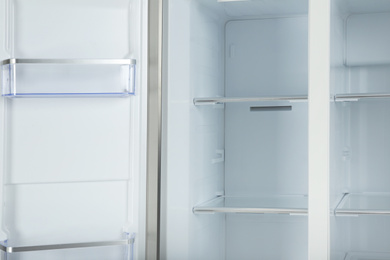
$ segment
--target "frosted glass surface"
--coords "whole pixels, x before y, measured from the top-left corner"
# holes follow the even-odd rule
[[[308,201],[306,196],[268,196],[266,197],[220,197],[213,200],[197,206],[193,208],[195,211],[200,210],[205,210],[223,212],[242,212],[254,210],[269,209],[273,209],[294,210],[298,210],[303,212],[307,212]]]
[[[368,194],[349,194],[345,196],[345,197],[335,212],[345,210],[353,211],[382,212],[382,211],[387,214],[390,214],[390,193],[378,194],[372,194],[366,193]]]

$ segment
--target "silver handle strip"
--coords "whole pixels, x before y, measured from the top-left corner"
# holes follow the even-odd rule
[[[334,97],[335,101],[345,101],[352,100],[352,101],[360,99],[369,98],[390,98],[390,93],[377,93],[373,94],[343,94],[335,95]]]
[[[209,105],[225,103],[246,102],[251,102],[272,101],[307,101],[309,97],[305,96],[275,96],[273,97],[257,97],[235,98],[228,98],[224,97],[216,98],[195,98],[193,99],[194,105]]]
[[[193,213],[239,213],[260,214],[307,214],[309,210],[305,209],[286,209],[282,208],[278,209],[272,208],[196,208],[197,207],[193,208]]]
[[[94,65],[98,64],[103,65],[127,65],[136,64],[136,60],[132,59],[18,59],[12,58],[14,59],[9,59],[2,61],[1,65],[14,64],[83,64],[87,65],[89,64]]]
[[[79,243],[61,244],[43,245],[29,246],[7,247],[9,246],[0,245],[0,250],[9,253],[27,252],[36,251],[52,250],[65,249],[83,248],[94,247],[111,246],[122,245],[126,245],[133,244],[134,242],[134,238],[129,239],[112,241],[90,242]]]

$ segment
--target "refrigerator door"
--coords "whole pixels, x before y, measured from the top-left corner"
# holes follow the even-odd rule
[[[140,145],[145,135],[141,133],[141,116],[142,98],[139,79],[141,74],[135,69],[142,54],[140,48],[141,5],[138,1],[126,0],[69,0],[48,1],[44,0],[2,0],[1,4],[5,23],[1,28],[1,34],[5,40],[0,55],[2,61],[0,110],[1,118],[1,197],[2,205],[1,210],[0,249],[5,259],[137,259],[144,242],[137,241],[139,232],[143,233],[143,223],[139,220],[140,174],[144,169],[141,162],[145,152]]]

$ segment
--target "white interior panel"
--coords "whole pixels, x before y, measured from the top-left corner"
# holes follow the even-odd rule
[[[127,223],[127,195],[128,189],[127,182],[120,182],[71,183],[59,184],[7,185],[5,189],[5,196],[6,202],[4,227],[9,233],[9,243],[14,246],[29,245],[72,243],[90,241],[105,241],[121,239],[123,230]]]
[[[10,15],[14,17],[14,34],[9,35],[10,41],[14,43],[14,49],[13,56],[20,58],[119,58],[128,57],[134,53],[134,49],[130,47],[131,36],[130,32],[134,32],[135,16],[134,3],[128,0],[101,0],[97,1],[89,0],[54,1],[44,0],[12,0]]]
[[[258,104],[244,103],[246,104],[227,104],[225,115],[226,120],[225,145],[225,192],[227,196],[252,196],[286,194],[307,194],[307,104],[303,103],[294,103],[290,111],[250,111],[251,105],[257,108]]]
[[[308,30],[307,17],[297,17],[295,18],[267,19],[254,20],[234,21],[229,22],[226,26],[226,85],[225,96],[236,96],[304,95],[307,94],[308,62]]]
[[[193,105],[192,99],[197,96],[223,96],[224,92],[223,83],[223,21],[223,17],[219,16],[221,10],[216,10],[197,1],[170,0],[168,7],[167,29],[168,33],[167,62],[168,69],[165,88],[166,109],[164,115],[166,122],[166,145],[164,149],[167,153],[166,169],[162,173],[166,179],[165,196],[166,200],[165,223],[166,232],[162,237],[163,252],[161,258],[171,260],[191,259],[224,260],[224,215],[216,215],[198,216],[192,213],[192,206],[215,197],[219,193],[223,192],[224,167],[222,155],[219,151],[224,149],[224,137],[223,133],[224,119],[224,111],[222,107],[208,108],[198,108]],[[209,3],[212,7],[217,3]]]
[[[6,169],[7,183],[25,183],[87,181],[128,179],[130,168],[130,98],[108,98],[102,99],[98,98],[86,99],[80,98],[28,99],[7,99],[7,157]]]
[[[390,45],[390,32],[387,30],[390,23],[390,13],[375,13],[373,14],[357,14],[349,16],[347,21],[346,36],[346,65],[353,66],[388,64],[390,61],[390,48],[387,47]]]
[[[390,138],[388,134],[390,130],[390,119],[388,113],[390,106],[389,100],[384,101],[373,100],[369,101],[363,101],[351,104],[351,161],[350,192],[390,192],[390,187],[386,184],[390,182],[390,175],[388,171],[390,164],[389,158],[390,150]]]
[[[229,260],[243,259],[247,260],[262,259],[276,260],[287,259],[298,260],[307,259],[307,247],[308,241],[307,237],[308,229],[307,216],[284,216],[266,215],[262,216],[233,214],[226,217],[229,224],[227,231],[227,249],[226,259]]]

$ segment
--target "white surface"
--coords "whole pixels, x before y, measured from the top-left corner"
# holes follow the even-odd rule
[[[21,185],[5,186],[5,216],[3,225],[9,233],[8,242],[10,246],[53,244],[116,240],[122,238],[122,229],[127,222],[127,183],[123,181],[116,182],[77,183],[30,185]]]
[[[387,47],[390,45],[390,33],[388,30],[390,22],[390,13],[376,13],[374,14],[355,14],[348,17],[346,24],[346,64],[349,66],[360,66],[378,64],[390,64],[390,48]]]
[[[44,0],[12,0],[14,15],[14,48],[12,56],[19,58],[123,58],[134,54],[134,39],[133,29],[138,15],[134,9],[134,2],[127,0],[101,0],[97,1],[93,0],[48,1]],[[12,43],[12,33],[10,38]]]
[[[287,194],[307,194],[307,156],[308,116],[307,103],[272,102],[266,103],[247,102],[225,104],[225,196],[247,196],[252,197]],[[289,18],[231,21],[226,26],[225,58],[226,60],[225,97],[238,97],[307,95],[307,17],[302,17]],[[258,258],[271,259],[285,259],[285,255],[274,248],[279,247],[293,259],[307,259],[307,229],[300,230],[304,224],[285,218],[271,218],[260,216],[256,219],[252,217],[237,217],[228,215],[226,219],[226,230],[228,237],[226,247],[228,259],[254,259]],[[265,106],[284,106],[292,106],[292,111],[251,111],[250,107]],[[293,237],[296,242],[294,247],[281,237]],[[258,243],[263,244],[258,251],[252,246]],[[277,207],[277,202],[272,206]],[[277,240],[278,244],[272,244]]]
[[[223,5],[227,15],[234,18],[245,18],[256,17],[279,16],[298,15],[307,14],[308,10],[308,4],[307,0],[293,0],[295,1],[287,0],[263,0],[235,1],[231,1],[220,1]]]
[[[130,138],[131,130],[130,117],[131,113],[130,106],[131,99],[125,98],[53,98],[45,98],[41,99],[17,99],[7,100],[6,133],[6,184],[29,183],[89,181],[110,180],[129,180],[130,162]]]
[[[307,95],[307,61],[308,57],[307,48],[307,17],[299,17],[297,18],[265,19],[255,20],[232,21],[226,24],[226,41],[225,45],[226,57],[226,89],[225,96],[230,97],[263,96],[272,96]]]
[[[330,166],[329,179],[330,183],[329,192],[330,212],[333,212],[343,195],[348,189],[348,180],[350,172],[350,166],[349,162],[350,156],[350,139],[347,134],[349,126],[349,103],[345,102],[341,103],[337,102],[330,102]],[[338,93],[349,93],[349,85],[345,84],[347,77],[347,70],[344,65],[345,37],[345,20],[342,13],[342,5],[345,1],[333,0],[331,13],[331,28],[330,41],[331,45],[330,54],[330,85],[331,95]],[[348,249],[348,226],[343,224],[343,219],[338,218],[331,214],[330,217],[330,259],[335,260],[344,260],[345,253]]]
[[[229,224],[227,231],[227,235],[226,260],[233,260],[242,259],[249,260],[266,259],[279,260],[290,259],[299,260],[308,259],[308,253],[307,246],[308,242],[307,237],[308,229],[307,216],[266,215],[262,216],[256,215],[231,214],[226,217]]]
[[[309,203],[309,218],[308,222],[309,236],[309,259],[321,260],[325,260],[329,259],[329,184],[329,153],[330,117],[329,108],[330,86],[330,37],[330,0],[325,0],[321,1],[315,0],[310,0],[309,3],[309,102]]]
[[[192,213],[193,206],[216,196],[216,192],[223,191],[223,163],[212,163],[213,159],[221,157],[216,151],[224,148],[223,139],[223,109],[198,108],[193,105],[192,100],[195,96],[223,96],[223,20],[212,10],[195,1],[170,0],[166,2],[168,11],[167,26],[163,31],[167,33],[167,61],[168,69],[166,77],[167,83],[164,87],[166,107],[164,114],[166,131],[163,136],[167,146],[162,148],[167,152],[163,172],[166,184],[163,188],[166,210],[163,218],[166,222],[162,223],[166,232],[162,234],[163,247],[161,259],[175,260],[192,259],[220,260],[224,259],[224,245],[225,237],[223,216],[197,216]]]
[[[390,258],[390,254],[388,253],[379,253],[373,252],[369,253],[363,252],[349,252],[345,258],[345,260],[389,260]]]

